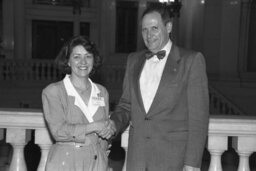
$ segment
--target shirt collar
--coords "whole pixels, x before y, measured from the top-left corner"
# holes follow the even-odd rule
[[[68,95],[73,96],[77,96],[78,94],[73,85],[71,82],[70,77],[71,76],[67,74],[64,79],[64,84]],[[97,94],[101,93],[100,92],[100,91],[96,85],[90,80],[92,79],[89,79],[89,81],[92,87],[92,91],[91,95],[94,96],[98,97],[97,96]]]
[[[167,43],[164,47],[164,48],[160,50],[165,50],[166,52],[166,56],[164,57],[168,57],[169,54],[172,46],[172,43],[170,39],[169,39]]]
[[[165,57],[160,61],[166,61],[169,55],[172,45],[172,43],[170,39],[169,39],[165,46],[160,50],[165,50],[166,52]],[[149,60],[153,62],[159,62],[160,60],[155,56],[149,59]]]

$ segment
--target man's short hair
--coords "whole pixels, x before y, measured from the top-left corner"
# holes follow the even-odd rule
[[[165,26],[168,22],[172,22],[172,19],[173,15],[172,15],[167,7],[167,5],[162,3],[154,3],[153,5],[149,5],[145,10],[142,15],[142,18],[147,14],[154,12],[155,12],[159,13],[161,17],[164,24]]]

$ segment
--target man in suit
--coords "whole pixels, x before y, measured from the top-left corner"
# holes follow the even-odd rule
[[[172,21],[168,12],[162,5],[147,8],[143,14],[142,19],[142,36],[147,49],[136,53],[131,53],[128,57],[126,71],[123,84],[123,92],[118,105],[111,116],[111,121],[109,125],[119,133],[126,129],[130,124],[127,161],[127,171],[195,171],[200,170],[203,152],[208,131],[209,110],[208,86],[204,58],[201,53],[188,50],[178,47],[170,40],[169,35],[172,30]]]

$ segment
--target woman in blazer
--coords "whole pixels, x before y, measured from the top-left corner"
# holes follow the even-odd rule
[[[109,109],[108,92],[104,87],[91,81],[89,75],[99,66],[101,59],[94,44],[84,37],[78,36],[73,38],[63,46],[55,60],[58,66],[63,70],[66,75],[64,79],[58,82],[50,84],[43,90],[42,95],[43,109],[45,118],[50,131],[55,141],[54,145],[50,149],[46,166],[46,171],[104,171],[108,170],[107,159],[108,138],[111,138],[107,131],[104,135],[104,130],[108,130],[109,120]],[[100,132],[104,137],[104,138],[99,135]]]

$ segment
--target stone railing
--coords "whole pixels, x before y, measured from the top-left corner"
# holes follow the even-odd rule
[[[21,80],[28,81],[54,81],[63,78],[63,74],[59,71],[55,64],[53,60],[47,60],[29,59],[31,60],[18,59],[12,60],[14,59],[0,59],[0,81],[23,81]],[[122,83],[125,69],[124,66],[120,65],[103,65],[102,68],[102,73],[101,77],[104,77],[104,82],[111,84],[112,83],[116,83],[112,85],[115,86]]]
[[[41,99],[40,97],[42,89],[51,83],[62,79],[64,75],[58,70],[53,60],[39,60],[33,59],[27,60],[15,59],[0,59],[0,95],[1,93],[0,100],[1,102],[0,107],[22,107],[37,108],[41,108]],[[95,73],[92,78],[94,81],[103,85],[108,89],[110,96],[110,101],[113,105],[118,101],[121,93],[123,77],[125,70],[123,65],[112,64],[104,65]]]
[[[221,156],[223,152],[227,150],[227,145],[228,147],[227,141],[228,137],[232,137],[232,146],[236,151],[239,156],[239,160],[238,171],[250,171],[249,164],[249,156],[254,152],[256,152],[256,117],[242,116],[231,116],[212,116],[210,119],[208,139],[208,144],[207,148],[211,155],[211,160],[210,164],[209,171],[222,171],[221,160]]]
[[[21,80],[28,81],[47,81],[56,80],[62,77],[61,73],[58,70],[54,64],[52,60],[35,60],[31,59],[29,60],[19,59],[12,60],[14,59],[1,59],[0,62],[0,80],[3,81],[23,81]]]
[[[0,128],[1,134],[0,140],[5,139],[6,143],[10,143],[13,148],[13,153],[10,165],[8,171],[26,171],[27,167],[25,163],[24,152],[24,148],[25,146],[31,138],[31,130],[35,130],[35,134],[34,143],[38,145],[41,149],[41,157],[39,165],[37,171],[44,171],[47,158],[49,150],[52,144],[49,134],[46,128],[42,113],[40,110],[10,109],[0,109]],[[4,135],[3,132],[5,131],[7,132]]]
[[[208,171],[223,171],[223,167],[221,161],[222,154],[228,149],[228,138],[231,137],[232,139],[232,146],[236,151],[239,156],[239,163],[237,171],[250,171],[249,162],[249,156],[254,152],[256,152],[256,117],[249,117],[221,115],[213,115],[210,117],[208,139],[207,144],[207,148],[210,154],[210,163]],[[127,153],[128,145],[128,139],[129,137],[128,132],[128,128],[122,135],[122,140],[121,145]],[[126,170],[125,166],[126,164],[126,160],[122,171]],[[232,168],[230,171],[234,171]]]
[[[246,113],[242,111],[235,105],[223,95],[216,89],[211,86],[209,86],[210,104],[210,109],[211,113],[215,113],[229,115],[246,115]]]
[[[41,108],[41,97],[40,99],[41,90],[49,84],[56,81],[60,80],[65,76],[57,68],[53,60],[40,60],[32,59],[28,60],[22,59],[0,59],[0,95],[1,93],[0,100],[1,102],[0,107],[22,107]],[[103,65],[93,77],[92,79],[98,83],[102,84],[108,89],[110,96],[110,102],[114,104],[118,100],[121,93],[122,82],[125,68],[121,65],[115,65]],[[26,95],[29,94],[29,96]]]
[[[9,169],[11,171],[26,171],[27,169],[24,158],[24,147],[31,138],[30,130],[35,130],[34,141],[41,149],[41,158],[37,171],[43,171],[44,169],[49,149],[52,143],[48,132],[45,125],[42,113],[40,110],[11,109],[0,109],[0,140],[4,140],[8,143],[10,143],[13,148],[13,153]],[[209,171],[222,171],[221,158],[222,154],[228,149],[228,137],[232,137],[232,146],[236,151],[240,158],[239,162],[238,171],[250,171],[249,164],[249,156],[256,151],[256,117],[229,116],[227,115],[222,116],[216,115],[211,115],[210,120],[207,148],[211,156]],[[122,134],[122,147],[127,150],[128,144],[128,130]]]

